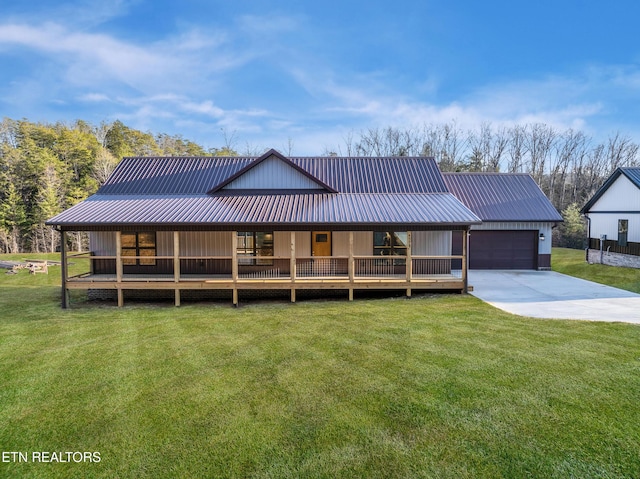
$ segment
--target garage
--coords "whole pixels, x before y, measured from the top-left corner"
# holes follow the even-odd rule
[[[470,269],[537,269],[538,243],[538,231],[516,230],[472,230],[469,240],[469,265]]]

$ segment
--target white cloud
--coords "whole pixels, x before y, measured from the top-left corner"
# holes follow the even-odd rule
[[[111,102],[110,98],[106,95],[101,93],[88,93],[86,94],[80,95],[78,98],[79,101],[86,102],[98,103],[103,102]]]
[[[224,34],[203,35],[200,31],[194,30],[147,45],[138,45],[120,40],[110,35],[73,30],[59,24],[47,23],[40,25],[18,24],[0,24],[0,48],[13,46],[27,48],[46,56],[47,61],[56,64],[56,68],[51,72],[52,76],[76,86],[91,86],[97,83],[114,90],[121,84],[148,93],[158,89],[174,88],[179,91],[191,84],[203,81],[210,74],[231,69],[247,61],[247,57],[226,52],[223,47],[226,41]]]

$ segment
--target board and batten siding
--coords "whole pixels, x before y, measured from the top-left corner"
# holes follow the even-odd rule
[[[601,212],[617,212],[621,211],[640,212],[640,189],[635,185],[624,175],[620,175],[609,187],[589,210],[589,214]]]
[[[420,256],[448,256],[452,254],[452,231],[414,231],[412,234],[412,254]]]
[[[290,258],[291,254],[291,232],[287,231],[274,231],[274,256],[279,257],[285,257]],[[311,257],[311,233],[306,231],[299,231],[295,233],[295,242],[296,256],[301,257]]]
[[[599,238],[605,234],[608,240],[618,240],[618,220],[624,219],[628,220],[628,231],[627,242],[640,242],[640,189],[635,185],[624,175],[620,175],[609,187],[590,209],[588,213],[590,220],[590,238]]]
[[[640,242],[640,213],[633,214],[624,212],[618,213],[602,213],[592,212],[588,214],[591,223],[590,230],[590,237],[598,239],[603,235],[607,235],[607,240],[617,241],[618,237],[618,220],[623,219],[628,220],[628,230],[627,241],[632,242]]]
[[[471,228],[470,234],[473,235],[473,230],[538,230],[538,236],[541,232],[545,237],[545,241],[539,240],[538,245],[538,255],[550,255],[552,251],[552,229],[554,223],[544,222],[487,222],[480,225],[472,225]]]
[[[214,232],[180,232],[179,240],[180,242],[180,256],[232,256],[232,232]],[[116,233],[112,231],[96,232],[90,232],[90,250],[96,256],[116,256]],[[173,232],[169,231],[158,231],[156,234],[156,256],[173,256]]]
[[[201,231],[179,232],[180,250],[180,256],[231,256],[233,248],[233,233],[222,231]],[[452,233],[448,231],[413,231],[412,236],[412,252],[416,255],[425,255],[444,256],[451,255],[451,241]],[[97,256],[115,256],[116,233],[112,231],[101,232],[90,232],[90,250]],[[368,256],[373,255],[373,231],[353,231],[353,253],[357,256]],[[287,231],[274,231],[274,255],[278,257],[290,257],[291,247],[290,243],[291,233]],[[349,231],[334,231],[332,235],[332,256],[349,256]],[[158,231],[156,235],[157,256],[173,256],[173,231]],[[297,257],[311,257],[311,231],[299,231],[295,233],[296,253]]]
[[[290,165],[273,156],[250,169],[227,185],[222,189],[229,190],[237,189],[258,190],[265,190],[277,189],[281,190],[314,189],[322,189],[320,185]]]
[[[368,256],[373,255],[373,232],[369,231],[353,231],[353,254],[356,256]],[[332,247],[334,256],[349,256],[349,232],[345,231],[335,231],[332,236]]]
[[[116,233],[113,231],[96,231],[89,233],[89,248],[93,255],[98,256],[116,256]]]

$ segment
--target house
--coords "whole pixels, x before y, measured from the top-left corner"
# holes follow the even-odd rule
[[[633,267],[640,268],[640,167],[621,167],[616,169],[585,205],[581,211],[588,220],[588,261],[612,265]]]
[[[469,239],[469,269],[529,269],[548,270],[551,266],[552,228],[558,223],[563,221],[562,217],[550,202],[530,175],[515,173],[444,173],[443,177],[450,192],[482,220],[482,224],[471,225]],[[453,254],[460,254],[463,245],[456,243],[453,249]]]
[[[63,308],[68,304],[67,291],[73,289],[115,291],[119,305],[123,304],[125,291],[165,290],[173,293],[176,305],[180,305],[181,292],[189,290],[227,292],[235,305],[244,291],[287,290],[294,302],[298,291],[346,290],[351,300],[355,291],[371,289],[400,290],[410,296],[414,290],[467,290],[467,238],[471,227],[481,225],[481,218],[451,193],[433,158],[340,158],[336,157],[288,158],[272,149],[260,157],[125,158],[95,195],[47,221],[61,231]],[[89,231],[90,253],[72,257],[75,263],[86,261],[86,272],[69,278],[67,271],[66,233],[73,231]],[[461,245],[454,254],[452,245]]]

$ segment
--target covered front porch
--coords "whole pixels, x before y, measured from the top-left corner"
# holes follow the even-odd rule
[[[62,230],[62,307],[69,306],[69,290],[116,290],[118,306],[123,306],[125,290],[158,290],[173,291],[176,306],[181,304],[181,292],[187,290],[230,290],[234,306],[238,304],[238,292],[242,290],[289,290],[292,303],[296,301],[296,290],[346,290],[351,301],[355,291],[371,289],[388,290],[402,290],[410,297],[413,290],[446,290],[467,291],[467,248],[468,226],[455,230],[444,229],[397,231],[351,231],[323,229],[316,231],[154,231],[95,231],[90,233],[90,252],[69,254],[66,250],[66,231]],[[461,235],[464,247],[461,255],[451,255],[452,235]],[[70,276],[68,265],[72,261],[76,274]]]

